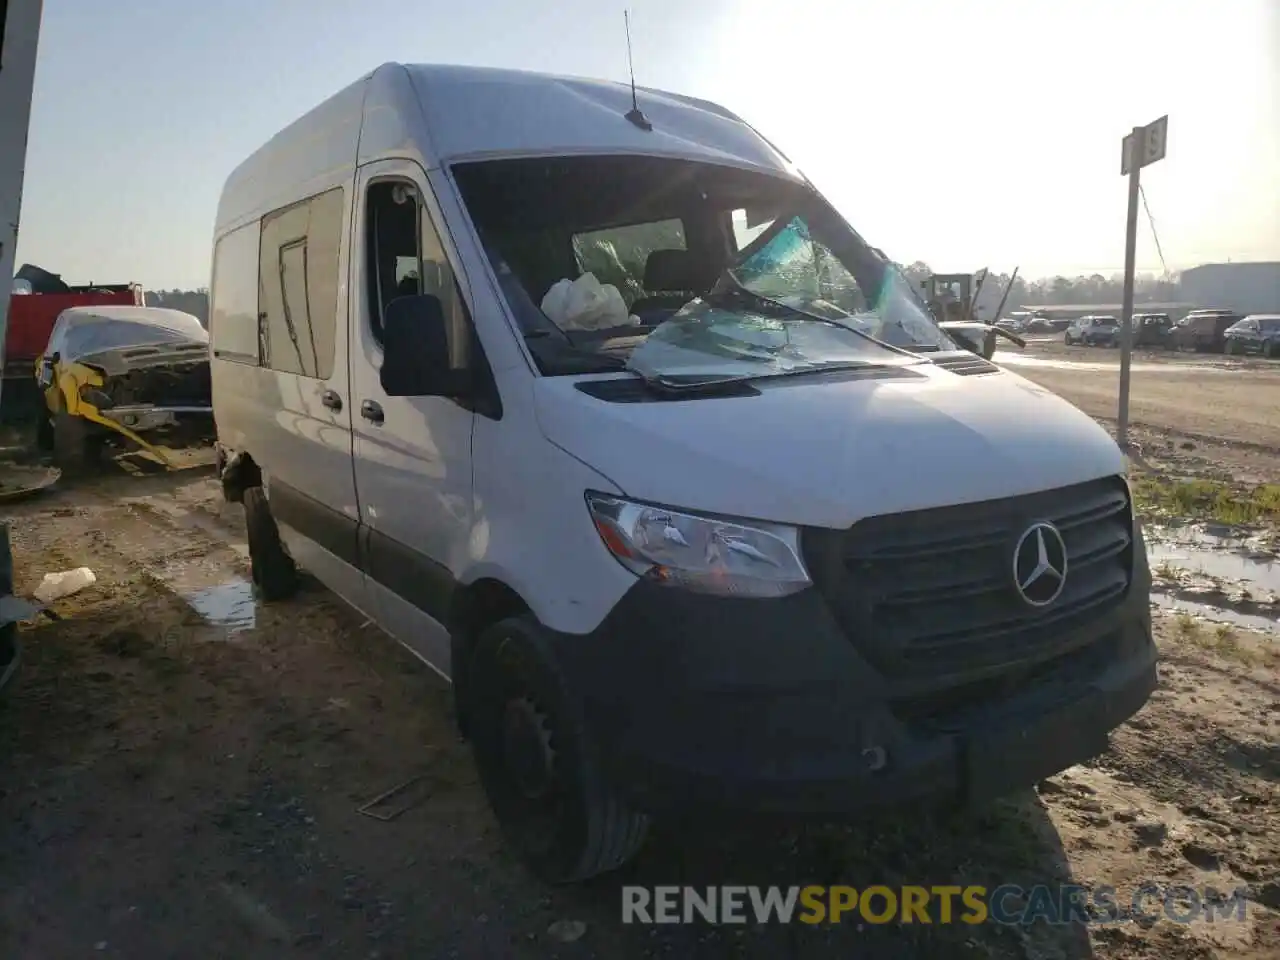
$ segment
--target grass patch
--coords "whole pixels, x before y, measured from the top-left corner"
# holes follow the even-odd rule
[[[1173,638],[1180,643],[1185,643],[1223,659],[1250,666],[1269,664],[1280,664],[1280,652],[1268,641],[1242,640],[1237,630],[1229,624],[1211,624],[1197,619],[1186,613],[1177,613],[1173,619],[1174,623]]]
[[[1235,486],[1219,481],[1199,479],[1181,480],[1141,477],[1131,481],[1135,503],[1138,513],[1212,520],[1229,524],[1280,523],[1280,484],[1266,484],[1251,488]]]

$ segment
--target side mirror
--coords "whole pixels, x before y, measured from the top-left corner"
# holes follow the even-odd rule
[[[55,362],[55,358],[47,355],[42,358],[39,369],[37,380],[39,386],[43,389],[46,389],[53,384],[53,373]]]
[[[380,383],[387,396],[440,396],[458,399],[468,396],[471,391],[471,371],[452,366],[449,339],[442,302],[434,295],[422,294],[395,298],[386,309],[383,326],[383,360],[380,372]]]

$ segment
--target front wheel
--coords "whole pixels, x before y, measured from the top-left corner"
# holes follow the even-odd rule
[[[42,410],[37,421],[36,430],[36,446],[38,451],[45,454],[51,454],[54,450],[55,443],[53,422],[47,410]]]
[[[1262,351],[1263,355],[1269,359],[1275,358],[1280,351],[1280,346],[1278,346],[1276,341],[1267,341],[1263,344]]]
[[[598,753],[572,696],[539,641],[540,626],[530,615],[506,619],[487,629],[480,637],[468,676],[467,721],[473,752],[483,788],[507,840],[537,877],[549,883],[573,883],[617,868],[625,863],[641,848],[648,831],[649,817],[629,808],[606,781],[600,768]]]
[[[282,542],[262,486],[254,486],[244,490],[243,502],[253,583],[264,601],[269,602],[286,599],[297,590],[297,568]]]
[[[100,459],[104,438],[96,432],[93,426],[83,418],[63,411],[54,414],[51,430],[54,462],[65,475],[72,476],[83,473],[95,466]]]
[[[1227,340],[1224,345],[1224,353],[1227,355],[1233,355],[1236,351],[1236,346],[1234,340]]]

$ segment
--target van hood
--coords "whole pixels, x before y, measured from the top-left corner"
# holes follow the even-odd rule
[[[534,399],[538,422],[550,441],[604,475],[629,497],[672,507],[808,526],[843,528],[865,517],[1027,494],[1125,472],[1125,458],[1113,440],[1096,422],[1060,397],[1007,371],[964,377],[928,363],[876,376],[823,376],[753,381],[761,395],[622,402],[596,399],[575,386],[591,378],[543,377],[535,380]]]

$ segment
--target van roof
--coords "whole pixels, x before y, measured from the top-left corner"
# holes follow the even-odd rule
[[[516,70],[436,64],[412,66],[388,62],[337,93],[279,132],[233,171],[225,185],[218,213],[219,232],[345,181],[352,166],[391,157],[416,159],[428,170],[464,160],[507,156],[639,154],[720,163],[796,178],[801,176],[785,155],[733,113],[706,100],[645,88],[636,89],[637,102],[653,129],[645,132],[624,118],[633,105],[628,84]]]

